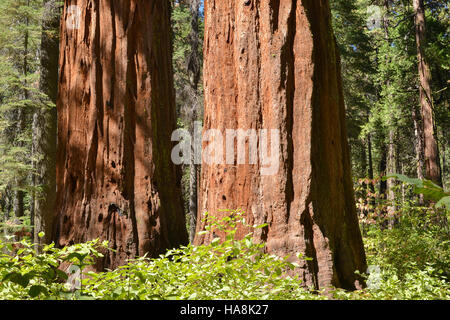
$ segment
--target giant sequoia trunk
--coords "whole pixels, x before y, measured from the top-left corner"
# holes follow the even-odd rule
[[[168,248],[187,243],[187,235],[184,215],[182,209],[180,187],[177,170],[170,160],[171,134],[175,126],[175,107],[171,60],[170,21],[170,2],[157,0],[73,1],[67,0],[65,4],[61,34],[59,91],[58,98],[57,211],[54,238],[60,246],[98,238],[109,241],[115,252],[107,254],[97,267],[116,267],[130,258],[147,253],[154,257]],[[72,5],[77,5],[79,10],[67,9]]]
[[[303,253],[312,258],[311,262],[302,262],[301,272],[306,284],[321,288],[331,285],[352,289],[359,285],[356,270],[364,272],[366,268],[365,255],[357,218],[352,184],[339,59],[331,27],[329,2],[325,0],[219,1],[207,0],[205,4],[205,54],[204,77],[205,99],[205,129],[218,129],[225,135],[226,129],[280,129],[280,167],[275,175],[262,175],[264,164],[251,165],[249,159],[246,165],[226,164],[202,165],[199,211],[220,216],[220,210],[241,208],[245,213],[247,222],[259,224],[267,222],[269,226],[254,236],[267,243],[267,251],[280,255]],[[211,235],[196,236],[195,244],[210,242]],[[243,236],[248,230],[238,230],[238,235]],[[204,223],[199,223],[198,232],[204,228]]]
[[[420,85],[420,103],[422,112],[424,143],[425,177],[426,178],[442,186],[442,180],[440,164],[438,147],[435,135],[432,97],[431,84],[431,71],[425,55],[426,35],[425,9],[423,0],[413,0],[413,4],[415,13],[415,21],[416,39],[418,62],[418,66]]]

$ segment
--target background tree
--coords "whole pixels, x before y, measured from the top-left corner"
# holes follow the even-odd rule
[[[17,226],[24,222],[26,226],[30,226],[30,219],[32,215],[30,199],[33,189],[31,182],[32,177],[31,124],[32,113],[38,108],[42,107],[43,96],[38,88],[39,70],[39,51],[41,31],[40,18],[42,14],[42,2],[35,0],[25,0],[15,1],[5,0],[0,2],[0,67],[2,71],[0,78],[0,192],[3,204],[3,222],[8,221],[11,217],[16,217],[15,222],[11,224]]]
[[[332,0],[333,19],[343,63],[344,94],[347,106],[347,113],[353,169],[356,177],[368,177],[363,182],[378,194],[379,200],[370,205],[389,203],[389,215],[393,214],[405,195],[400,197],[396,193],[400,187],[391,182],[379,181],[376,186],[373,179],[388,173],[398,173],[423,178],[425,173],[423,124],[419,101],[419,85],[417,51],[415,36],[414,11],[411,0],[379,1],[368,1],[364,0],[347,2]],[[428,38],[426,51],[432,61],[431,68],[433,83],[437,93],[433,95],[436,133],[441,159],[445,159],[448,142],[449,110],[445,103],[448,92],[446,82],[448,78],[445,72],[448,68],[448,42],[448,10],[443,2],[425,1],[426,17],[433,29],[426,34]],[[352,64],[358,55],[363,64]],[[358,187],[358,197],[363,197],[363,193]],[[366,99],[354,99],[359,95]],[[369,172],[364,174],[366,164]],[[363,153],[362,144],[367,151]]]
[[[198,0],[191,0],[187,1],[174,1],[173,17],[174,41],[174,55],[175,85],[177,96],[177,107],[181,127],[188,129],[192,137],[196,134],[195,122],[200,121],[203,113],[203,90],[201,82],[202,60],[202,54],[203,44],[201,40],[203,36],[203,19],[200,7],[202,1]],[[192,242],[195,235],[198,206],[198,183],[200,170],[200,166],[195,159],[196,150],[191,149],[191,157],[189,166],[184,168],[183,181],[183,188],[185,207],[188,217],[190,241]]]
[[[51,239],[54,215],[56,194],[56,158],[57,136],[57,115],[55,106],[56,102],[58,87],[58,64],[54,61],[58,61],[59,51],[60,2],[52,0],[44,1],[44,9],[42,23],[41,53],[40,60],[40,79],[39,86],[42,93],[46,94],[49,101],[48,106],[38,109],[33,116],[33,152],[37,158],[34,165],[36,172],[35,178],[33,184],[41,187],[35,196],[34,221],[34,239],[35,243],[49,243]],[[45,237],[39,237],[39,232],[45,232]]]
[[[420,94],[420,100],[423,123],[425,162],[425,177],[433,181],[438,185],[442,185],[441,172],[438,147],[435,135],[435,128],[433,110],[433,97],[431,87],[431,74],[430,67],[428,63],[425,51],[426,41],[426,25],[424,1],[422,0],[413,0],[413,4],[415,16],[415,23],[418,66],[420,82],[419,90]]]

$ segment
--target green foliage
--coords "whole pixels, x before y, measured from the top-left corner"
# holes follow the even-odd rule
[[[412,178],[399,174],[391,174],[384,179],[395,178],[405,183],[413,185],[414,191],[417,195],[423,194],[426,199],[437,202],[436,204],[436,208],[446,207],[446,210],[450,212],[450,193],[444,191],[444,189],[429,180],[424,179],[424,180]]]
[[[237,226],[255,230],[266,226],[247,226],[239,212],[234,211],[222,219],[207,216],[208,222],[204,235],[219,234],[223,236],[214,238],[208,245],[196,246],[191,245],[171,250],[155,259],[143,257],[133,260],[116,270],[98,273],[82,271],[101,257],[106,244],[97,240],[60,249],[55,248],[53,244],[41,248],[41,253],[36,253],[36,246],[25,240],[11,244],[0,243],[0,250],[8,252],[0,255],[0,299],[105,299],[109,300],[230,299],[280,299],[295,300],[328,299],[332,297],[336,299],[450,299],[449,267],[450,263],[449,232],[435,224],[432,214],[423,214],[422,208],[404,206],[398,224],[393,229],[381,229],[376,225],[369,226],[364,240],[370,268],[367,277],[368,288],[353,292],[335,289],[328,294],[312,292],[303,287],[300,279],[294,273],[299,266],[286,257],[282,258],[264,253],[265,244],[255,242],[251,232],[240,240],[236,239]],[[70,265],[76,265],[80,270],[80,275],[69,275],[63,270]],[[78,276],[82,284],[75,288],[69,284],[70,277]],[[299,260],[309,260],[299,255]]]
[[[421,208],[413,207],[403,207],[396,227],[389,229],[380,229],[378,225],[369,226],[369,230],[364,239],[366,254],[373,273],[368,274],[368,288],[363,290],[349,293],[338,289],[335,293],[335,297],[339,299],[377,299],[384,300],[399,299],[406,300],[415,299],[446,300],[450,299],[450,234],[447,227],[443,227],[435,224],[434,217],[431,211],[425,214]]]
[[[0,211],[5,210],[4,205],[12,202],[12,193],[18,191],[31,194],[34,189],[31,182],[33,174],[32,163],[38,155],[32,153],[32,116],[37,109],[49,107],[48,99],[39,89],[40,67],[40,48],[42,32],[43,4],[41,0],[0,0],[0,68],[1,72],[0,77]],[[26,197],[25,208],[30,208],[30,197]],[[6,216],[10,212],[4,212]],[[17,215],[25,214],[21,212]]]
[[[450,299],[450,287],[446,281],[433,275],[434,271],[433,267],[428,267],[424,270],[413,270],[405,274],[401,280],[398,276],[398,271],[394,269],[385,268],[378,274],[372,276],[375,280],[376,285],[372,289],[368,289],[354,292],[346,292],[342,290],[336,290],[333,294],[334,299],[349,300],[446,300]]]
[[[432,205],[426,206],[420,205],[410,194],[414,191],[417,195],[426,189],[430,198],[437,199],[443,195],[443,190],[430,182],[399,175],[394,176],[406,184],[397,188],[395,204],[387,200],[382,201],[369,191],[366,201],[359,200],[359,206],[366,215],[361,214],[361,222],[364,238],[365,249],[369,266],[368,285],[367,289],[350,293],[339,290],[335,292],[336,298],[341,299],[450,299],[450,231],[448,225],[448,215],[443,214],[441,210]],[[389,208],[395,205],[396,209],[394,217],[386,216]],[[369,203],[376,197],[376,206]],[[395,221],[388,226],[388,220]],[[365,183],[370,183],[366,178]]]
[[[191,31],[191,15],[189,5],[189,1],[183,0],[172,0],[172,15],[173,47],[173,55],[172,59],[174,71],[174,83],[176,94],[177,113],[180,118],[177,120],[180,122],[179,127],[188,127],[188,123],[186,123],[186,116],[182,113],[185,113],[186,103],[192,103],[192,93],[187,89],[189,85],[188,62],[188,58],[191,53],[190,35]],[[199,20],[199,39],[203,39],[204,29],[204,21],[202,16]],[[198,51],[198,56],[200,64],[202,63],[203,51],[203,42],[200,40]],[[197,94],[199,95],[199,101],[196,103],[202,103],[202,85],[200,82]]]
[[[416,109],[417,125],[421,127],[421,118],[419,108],[419,84],[417,52],[415,38],[414,15],[411,1],[396,0],[388,1],[357,0],[353,1],[339,0],[330,0],[335,36],[340,50],[344,93],[347,110],[347,123],[353,170],[357,177],[371,177],[384,175],[388,172],[396,172],[411,176],[417,173],[417,156],[415,147],[418,143],[411,110]],[[426,55],[431,67],[432,77],[433,105],[436,128],[436,137],[438,141],[442,160],[449,158],[450,129],[449,95],[448,84],[450,19],[448,6],[439,1],[425,1],[427,31]],[[366,27],[373,5],[379,10],[378,25],[371,28]],[[395,146],[395,159],[385,166],[381,165],[388,157],[387,151],[390,144]],[[448,187],[450,166],[444,164],[444,185]]]
[[[229,216],[220,220],[210,217],[205,233],[211,233],[219,230],[224,233],[224,238],[214,238],[209,245],[195,246],[190,245],[169,251],[157,259],[140,258],[114,271],[105,273],[89,273],[84,282],[86,292],[98,299],[205,299],[323,299],[323,297],[310,293],[301,287],[301,280],[294,276],[289,276],[288,272],[298,267],[296,264],[288,262],[287,258],[282,258],[264,253],[264,244],[254,242],[251,232],[241,240],[235,240],[236,226],[244,223],[239,212],[234,212]],[[254,226],[254,228],[261,228],[265,226]]]
[[[94,259],[103,256],[98,250],[105,247],[105,244],[99,244],[98,240],[93,241],[83,244],[79,244],[61,249],[55,248],[54,244],[44,246],[43,248],[39,248],[25,239],[19,242],[7,244],[0,242],[0,290],[0,299],[16,300],[29,299],[69,299],[81,297],[81,290],[76,293],[72,292],[70,285],[66,282],[69,277],[67,273],[62,270],[64,265],[68,265],[73,264],[83,268],[93,263]],[[42,252],[36,253],[38,249]]]
[[[353,169],[357,176],[365,176],[367,171],[361,158],[364,147],[364,140],[367,134],[363,133],[364,126],[368,121],[370,113],[370,108],[375,98],[376,90],[373,80],[373,75],[377,71],[373,57],[374,51],[369,34],[366,29],[367,22],[366,11],[366,6],[359,1],[335,0],[330,1],[333,20],[333,26],[338,46],[340,52],[344,94],[346,106],[346,116],[349,140],[352,147],[352,151]]]

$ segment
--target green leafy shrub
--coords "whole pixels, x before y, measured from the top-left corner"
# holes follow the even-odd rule
[[[368,278],[374,277],[377,279],[373,283],[371,288],[353,292],[348,292],[341,290],[334,291],[334,298],[344,300],[446,300],[450,299],[450,286],[444,279],[436,276],[433,267],[428,266],[422,270],[414,269],[407,273],[403,274],[401,278],[398,275],[398,271],[389,266],[381,269],[379,273],[372,274]]]
[[[87,273],[88,277],[83,281],[86,292],[96,299],[272,299],[324,299],[324,297],[310,293],[302,287],[301,280],[294,276],[288,276],[287,272],[299,266],[287,261],[287,257],[282,258],[264,253],[264,244],[256,243],[250,233],[241,240],[235,240],[236,227],[238,223],[244,223],[238,211],[220,220],[208,216],[210,223],[206,229],[206,233],[219,229],[226,235],[222,242],[220,238],[215,238],[209,245],[195,246],[190,245],[169,251],[157,259],[140,258],[114,271],[103,273]],[[253,227],[261,229],[265,225]]]
[[[36,246],[25,239],[19,242],[7,244],[0,243],[0,299],[97,299],[120,300],[197,299],[201,300],[216,299],[265,299],[269,300],[284,299],[288,300],[335,299],[450,299],[449,273],[450,255],[448,235],[441,226],[433,224],[430,214],[424,215],[421,207],[403,205],[398,223],[391,229],[380,229],[378,225],[370,225],[364,239],[369,266],[367,278],[368,288],[353,292],[338,290],[331,291],[331,296],[307,290],[295,273],[298,264],[288,262],[288,257],[281,258],[264,252],[265,244],[255,242],[252,232],[239,241],[235,237],[238,224],[246,224],[239,212],[232,212],[223,219],[209,218],[205,233],[224,235],[220,238],[215,238],[209,245],[195,246],[190,245],[171,250],[155,259],[143,257],[132,261],[116,270],[98,273],[86,272],[86,267],[94,263],[96,259],[102,256],[99,250],[106,248],[107,243],[101,243],[97,240],[60,249],[50,245],[40,248],[40,253],[36,253]],[[75,288],[67,282],[69,275],[62,270],[62,266],[76,265],[80,271],[79,279],[82,285]],[[265,227],[253,225],[253,230]]]
[[[369,269],[378,270],[368,276],[368,288],[363,290],[351,293],[338,290],[335,296],[339,299],[448,299],[450,295],[450,232],[448,226],[448,211],[445,207],[445,199],[450,195],[441,188],[430,181],[409,178],[403,175],[395,174],[382,179],[396,178],[405,184],[394,187],[395,197],[393,201],[374,195],[367,186],[373,182],[366,179],[361,181],[361,187],[356,189],[360,198],[357,206],[361,211],[360,221],[363,232],[365,248]],[[422,205],[415,196],[423,193],[426,202]],[[389,216],[389,207],[394,209],[393,216]],[[396,222],[387,224],[390,219]]]
[[[47,245],[42,248],[38,248],[27,239],[24,239],[19,242],[5,244],[0,241],[0,299],[6,300],[31,299],[62,299],[79,298],[82,292],[81,290],[75,293],[71,291],[70,284],[66,283],[68,276],[60,267],[63,263],[76,265],[82,270],[88,265],[92,264],[95,258],[102,257],[98,250],[101,247],[105,247],[106,243],[100,244],[98,240],[59,249],[54,247],[54,244]],[[42,252],[37,254],[38,249]]]
[[[441,275],[448,279],[450,276],[450,243],[448,231],[430,222],[433,217],[422,215],[421,211],[411,209],[411,211],[402,213],[400,221],[396,227],[392,229],[381,230],[377,228],[371,228],[365,239],[366,252],[370,264],[381,266],[391,266],[398,271],[399,277],[412,270],[423,270],[428,266],[432,267]]]
[[[436,208],[441,208],[445,207],[448,212],[450,212],[450,193],[444,191],[444,189],[429,180],[423,180],[415,178],[410,178],[404,175],[400,174],[392,174],[383,179],[394,178],[399,180],[414,187],[414,192],[419,195],[423,194],[426,199],[436,202]]]

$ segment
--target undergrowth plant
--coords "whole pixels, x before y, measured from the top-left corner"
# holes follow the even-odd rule
[[[450,299],[449,270],[450,260],[449,239],[442,226],[434,224],[431,215],[424,215],[422,209],[404,204],[400,210],[398,224],[390,229],[380,229],[378,224],[368,225],[364,239],[369,269],[363,276],[367,278],[367,288],[352,292],[337,289],[329,290],[327,294],[307,289],[297,275],[299,264],[289,262],[289,257],[279,257],[265,252],[265,244],[254,240],[253,232],[267,225],[248,226],[240,211],[230,211],[221,219],[207,215],[207,225],[203,233],[208,234],[212,240],[209,244],[197,246],[190,245],[170,250],[156,258],[143,257],[132,260],[117,269],[99,273],[86,271],[86,267],[94,264],[97,259],[102,257],[101,251],[107,249],[107,243],[96,240],[63,248],[57,248],[52,244],[38,248],[27,239],[11,243],[0,243],[0,299],[57,299],[146,300],[192,299],[201,300],[223,299],[244,300],[264,300],[361,299]],[[68,281],[73,275],[66,274],[71,264],[80,270],[79,279],[80,286],[74,287]],[[239,240],[235,234],[239,224],[251,232]],[[310,259],[298,254],[298,261]],[[220,233],[220,237],[213,236]]]
[[[302,285],[302,281],[297,276],[289,276],[287,272],[298,268],[297,264],[288,262],[288,257],[281,258],[264,252],[264,244],[255,241],[251,232],[242,239],[236,239],[236,230],[237,224],[246,224],[241,213],[235,211],[220,219],[207,215],[208,224],[204,233],[211,233],[220,229],[224,234],[223,238],[216,237],[207,245],[196,246],[190,245],[171,250],[156,259],[140,258],[114,271],[103,273],[88,273],[84,283],[85,291],[97,299],[153,299],[157,300],[176,299],[310,299],[323,299],[325,297],[308,292]],[[266,225],[253,226],[253,229],[262,228]]]
[[[22,241],[11,243],[4,243],[0,242],[0,299],[7,300],[30,299],[77,299],[82,298],[82,291],[80,290],[73,292],[70,285],[67,282],[69,276],[62,268],[64,264],[69,265],[76,265],[82,270],[88,265],[93,264],[95,258],[101,257],[100,248],[105,248],[106,243],[101,243],[97,240],[58,249],[53,243],[39,248],[27,239],[20,240]],[[41,232],[40,237],[45,236]]]

